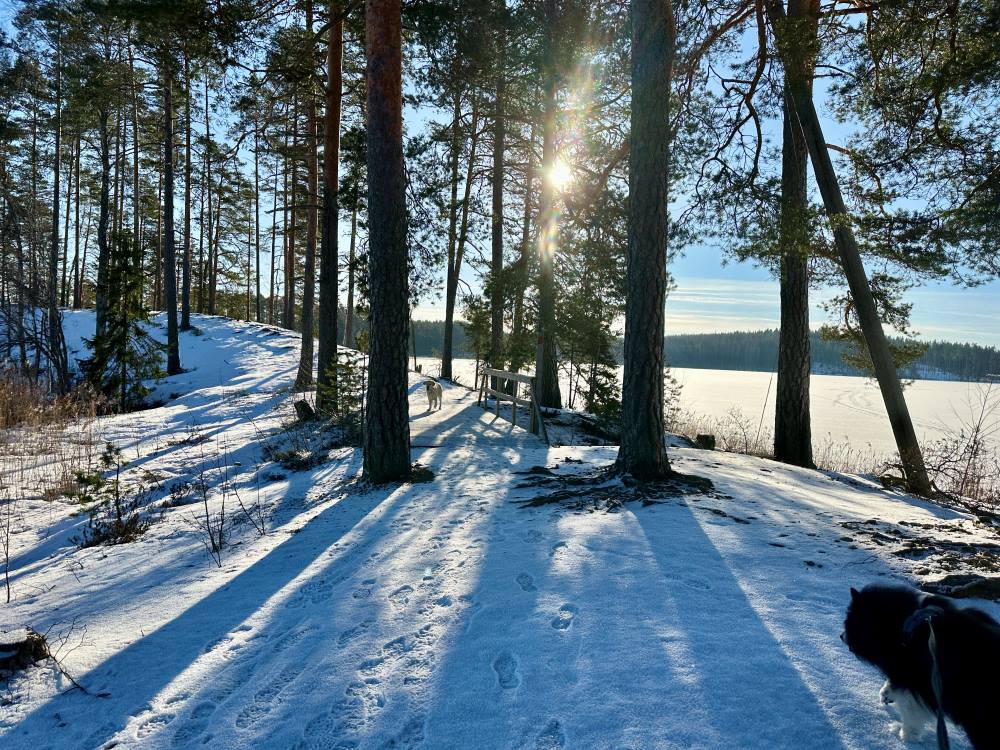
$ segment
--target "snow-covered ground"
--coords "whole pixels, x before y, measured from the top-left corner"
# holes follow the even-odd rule
[[[814,447],[820,452],[825,445],[849,445],[856,449],[870,451],[879,457],[895,453],[895,444],[877,383],[871,379],[850,376],[813,374],[810,387]],[[773,428],[776,387],[776,375],[763,372],[671,368],[671,372],[681,386],[680,408],[710,420],[727,420],[734,409],[756,429],[759,422],[765,432]],[[987,423],[1000,429],[1000,386],[993,386],[987,397],[988,384],[935,380],[916,380],[907,386],[905,394],[918,437],[922,442],[932,442],[946,435],[955,433],[980,417],[984,395],[992,406],[993,412]],[[472,384],[475,360],[457,359],[454,363],[454,372],[462,383]],[[425,372],[436,374],[440,372],[440,358],[417,357]],[[568,382],[563,378],[561,386],[564,397],[568,391]]]
[[[292,383],[298,357],[296,335],[256,325],[198,316],[199,335],[182,335],[182,364],[196,369],[161,384],[162,407],[101,421],[101,433],[123,447],[132,472],[163,488],[204,475],[213,487],[209,508],[216,512],[226,488],[231,519],[240,520],[232,491],[269,508],[268,530],[260,537],[249,523],[233,524],[220,569],[211,561],[198,528],[199,504],[168,508],[138,543],[78,550],[67,539],[82,522],[69,504],[27,499],[14,553],[13,600],[0,619],[49,632],[64,666],[89,693],[76,690],[49,665],[30,670],[0,689],[0,747],[25,750],[107,748],[416,748],[461,750],[587,748],[902,748],[877,697],[880,676],[854,659],[838,639],[849,588],[877,580],[931,578],[951,568],[959,544],[993,539],[971,517],[881,489],[859,478],[795,469],[751,457],[676,448],[669,453],[678,470],[712,479],[714,492],[606,513],[518,505],[541,492],[523,473],[542,465],[559,475],[590,470],[614,460],[614,448],[548,448],[532,435],[484,412],[466,389],[446,385],[442,410],[431,413],[417,374],[410,378],[412,457],[435,472],[433,482],[378,488],[359,484],[360,454],[351,448],[330,449],[328,459],[299,472],[266,461],[261,451],[292,418]],[[918,536],[954,541],[952,557],[918,549]],[[87,315],[71,316],[67,328],[85,332]]]

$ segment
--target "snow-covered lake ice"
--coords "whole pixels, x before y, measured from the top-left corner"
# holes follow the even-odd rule
[[[859,449],[870,446],[873,452],[882,455],[894,452],[895,445],[877,384],[873,379],[833,375],[812,375],[810,389],[814,445],[845,443]],[[733,408],[757,425],[763,412],[763,429],[773,427],[776,376],[771,373],[742,371],[672,368],[671,372],[682,386],[680,408],[710,419],[724,419]],[[976,416],[987,384],[950,381],[915,380],[906,389],[905,394],[919,439],[928,443],[958,429]],[[473,383],[474,359],[456,359],[453,366],[456,377],[464,384]],[[417,357],[424,371],[433,374],[440,372],[440,359],[428,357]],[[991,400],[998,401],[1000,385],[992,389]],[[565,398],[569,385],[563,377],[561,388]]]

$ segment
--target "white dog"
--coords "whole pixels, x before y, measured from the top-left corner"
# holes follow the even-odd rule
[[[440,409],[442,404],[442,387],[438,382],[431,380],[424,382],[429,404],[429,410],[434,410],[434,408]]]

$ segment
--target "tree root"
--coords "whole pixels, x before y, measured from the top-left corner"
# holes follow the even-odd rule
[[[712,494],[714,486],[708,478],[674,472],[657,480],[643,481],[622,473],[614,466],[603,468],[594,472],[560,475],[545,467],[537,466],[520,473],[531,477],[515,485],[515,489],[534,487],[545,488],[549,491],[529,499],[518,501],[518,505],[523,508],[557,504],[572,510],[605,511],[614,511],[631,502],[641,502],[644,507],[684,496]]]

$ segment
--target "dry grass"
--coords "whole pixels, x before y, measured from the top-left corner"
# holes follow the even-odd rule
[[[98,402],[89,391],[83,389],[63,397],[50,398],[42,385],[13,371],[0,372],[0,484],[21,496],[53,500],[64,495],[75,486],[75,471],[93,467],[98,457],[100,440],[97,435]]]
[[[943,494],[967,500],[996,512],[1000,509],[1000,386],[984,383],[956,413],[958,427],[942,427],[940,439],[923,446],[926,465],[935,488]],[[718,450],[773,459],[773,431],[759,420],[745,415],[737,409],[732,409],[724,417],[714,418],[678,410],[671,414],[668,431],[692,440],[699,434],[714,434]],[[870,444],[858,446],[828,438],[814,447],[814,464],[821,470],[880,477],[899,484],[891,475],[900,473],[898,456],[877,450]]]

